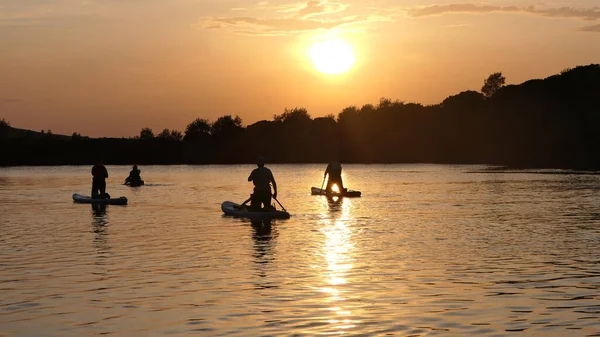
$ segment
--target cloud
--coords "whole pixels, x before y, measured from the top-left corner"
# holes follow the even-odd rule
[[[518,10],[518,8],[513,6],[508,7],[494,6],[487,6],[462,3],[464,4],[432,5],[428,6],[411,8],[406,10],[407,16],[416,18],[420,17],[431,16],[453,13],[486,13],[496,11],[511,11],[513,12]]]
[[[580,31],[589,32],[596,32],[600,33],[600,24],[596,25],[595,25],[584,27],[581,28]]]
[[[413,8],[406,10],[407,16],[415,18],[422,17],[455,13],[487,13],[494,12],[517,13],[531,14],[545,17],[568,18],[572,18],[592,21],[600,19],[600,8],[574,8],[570,7],[550,8],[538,8],[534,6],[523,7],[513,6],[503,6],[483,5],[463,3],[454,3],[456,4],[434,5]]]
[[[237,33],[260,35],[281,35],[306,32],[322,29],[330,29],[337,28],[349,30],[351,26],[358,26],[374,22],[395,21],[402,17],[419,18],[457,13],[487,14],[495,12],[534,15],[544,17],[574,19],[589,21],[600,20],[600,7],[585,8],[563,7],[552,8],[535,6],[506,6],[459,3],[442,4],[405,8],[382,8],[368,7],[361,10],[364,14],[352,16],[347,14],[350,5],[338,2],[330,2],[326,0],[307,0],[303,2],[284,5],[271,5],[267,2],[262,2],[256,7],[248,10],[249,12],[264,11],[264,16],[244,16],[213,18],[205,18],[199,26],[208,29],[230,29]],[[596,25],[581,28],[580,31],[598,32],[600,28]],[[463,27],[467,24],[457,24],[450,27]]]
[[[405,11],[408,17],[416,18],[455,13],[473,13],[475,14],[497,12],[512,13],[518,13],[534,15],[553,18],[564,18],[577,19],[587,21],[591,21],[600,20],[600,8],[595,7],[591,8],[574,8],[570,7],[550,8],[540,8],[533,6],[524,7],[512,6],[501,6],[483,5],[463,3],[454,3],[456,4],[434,5],[412,8]],[[580,31],[591,32],[600,32],[600,24],[584,27],[579,29]]]
[[[299,18],[307,18],[315,15],[332,14],[345,11],[351,5],[340,3],[333,3],[326,0],[307,0],[309,1],[284,5],[270,6],[266,2],[258,4],[257,9],[266,10],[278,13],[290,14]]]
[[[237,33],[257,35],[277,35],[294,34],[318,30],[340,28],[349,29],[348,26],[381,21],[391,21],[389,17],[378,15],[343,15],[350,6],[342,3],[332,3],[328,1],[309,0],[305,2],[288,5],[270,6],[266,3],[261,3],[257,9],[270,11],[270,15],[277,12],[279,17],[271,18],[264,18],[245,16],[210,18],[205,18],[199,26],[206,29],[221,29],[228,28],[233,30]]]
[[[320,1],[312,0],[309,1],[297,10],[296,17],[306,19],[312,16],[320,15],[337,13],[345,11],[350,5],[339,3],[330,3],[326,1]]]
[[[203,27],[209,29],[217,29],[229,27],[234,29],[236,32],[241,33],[257,35],[279,35],[287,33],[299,33],[324,29],[328,29],[339,28],[360,23],[373,22],[374,18],[363,16],[351,16],[336,20],[308,20],[293,18],[285,19],[262,19],[251,17],[243,17],[221,18],[209,19],[204,22]]]

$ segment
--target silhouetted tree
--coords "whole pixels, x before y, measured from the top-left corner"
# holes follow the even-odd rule
[[[6,128],[10,127],[10,123],[3,118],[1,119],[0,120],[0,128]]]
[[[242,119],[238,116],[233,117],[230,115],[224,115],[226,116],[219,117],[216,121],[212,123],[211,128],[211,134],[217,138],[232,138],[236,136],[242,129]]]
[[[359,111],[356,106],[350,106],[345,108],[338,114],[337,121],[340,122],[355,118],[359,115]]]
[[[198,141],[206,139],[210,135],[211,126],[207,119],[198,118],[187,125],[184,136],[183,141]]]
[[[495,92],[505,84],[505,77],[501,75],[503,74],[499,72],[491,74],[485,81],[484,79],[484,84],[482,88],[481,89],[482,93],[487,97],[491,97]]]
[[[158,140],[159,139],[171,141],[178,141],[182,140],[183,136],[182,136],[181,132],[180,132],[176,130],[170,130],[166,127],[162,132],[157,135]]]
[[[170,130],[167,128],[166,128],[155,137],[161,139],[166,140],[170,139]]]
[[[176,130],[172,129],[174,130],[171,130],[170,138],[175,141],[182,141],[183,139],[183,135],[180,131]]]
[[[485,96],[479,92],[468,90],[470,91],[464,91],[459,94],[447,97],[441,104],[442,107],[447,108],[470,108],[476,105],[480,105],[484,100]]]
[[[305,108],[300,108],[288,109],[286,108],[282,114],[278,115],[274,115],[274,122],[285,122],[289,123],[304,122],[311,122],[311,117],[308,112]]]
[[[371,104],[366,104],[361,107],[360,112],[362,114],[367,114],[376,111],[376,108]]]
[[[156,138],[165,139],[169,139],[171,136],[171,130],[167,129],[163,129],[160,133],[156,135]]]
[[[151,128],[145,127],[147,128],[142,128],[141,132],[140,130],[140,134],[139,138],[143,140],[146,140],[153,139],[155,136]]]
[[[395,108],[402,107],[404,104],[404,102],[399,100],[393,100],[389,98],[382,97],[380,100],[379,104],[377,107],[378,109]]]
[[[573,69],[569,67],[566,68],[565,68],[559,73],[562,75],[567,73],[571,71]]]
[[[493,96],[488,98],[479,92],[467,91],[447,97],[441,104],[427,106],[382,98],[377,105],[365,104],[360,109],[354,106],[343,109],[335,119],[331,115],[312,119],[307,110],[302,108],[287,109],[269,121],[260,121],[244,128],[238,116],[224,116],[211,123],[204,119],[197,119],[186,128],[186,142],[181,142],[181,132],[174,130],[163,130],[158,137],[169,140],[140,140],[154,138],[153,131],[146,127],[137,139],[92,138],[84,137],[76,141],[78,134],[68,137],[11,128],[0,122],[0,165],[75,164],[92,164],[98,152],[104,153],[106,161],[112,164],[173,164],[252,163],[258,155],[263,155],[271,162],[321,162],[329,160],[337,153],[343,162],[380,163],[427,162],[432,163],[482,163],[523,167],[542,167],[600,169],[600,118],[598,96],[600,89],[600,65],[590,65],[571,69],[545,79],[530,80],[518,85],[501,86],[503,77],[499,76]]]
[[[4,138],[9,133],[10,129],[10,124],[3,118],[1,119],[0,120],[0,138]],[[1,143],[0,146],[2,145]]]

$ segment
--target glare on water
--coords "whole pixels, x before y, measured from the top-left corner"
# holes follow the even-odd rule
[[[5,336],[153,336],[191,334],[214,336],[314,335],[415,336],[501,336],[528,335],[551,336],[600,336],[600,175],[558,171],[497,172],[483,166],[414,165],[344,165],[344,186],[364,193],[361,198],[331,198],[310,195],[310,186],[321,187],[325,165],[270,165],[279,186],[278,199],[293,217],[263,225],[223,216],[220,206],[223,201],[246,201],[253,187],[247,181],[252,165],[231,166],[201,166],[141,167],[146,186],[132,188],[121,185],[130,167],[109,166],[108,192],[113,196],[127,196],[129,205],[98,207],[72,203],[72,193],[89,194],[91,186],[90,167],[0,168],[0,335]]]

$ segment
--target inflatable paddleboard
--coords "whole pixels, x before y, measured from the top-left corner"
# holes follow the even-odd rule
[[[128,182],[123,185],[125,185],[131,187],[137,187],[141,186],[145,184],[143,180],[139,181],[141,182],[136,182],[134,183]]]
[[[255,212],[249,211],[247,207],[245,206],[241,208],[239,204],[230,201],[226,201],[222,203],[221,210],[227,215],[237,217],[247,218],[253,220],[283,219],[286,219],[290,218],[290,214],[287,212],[279,210],[271,211],[259,212]]]
[[[344,192],[335,192],[327,193],[326,189],[321,189],[316,187],[312,187],[311,190],[311,194],[314,195],[324,195],[330,197],[358,197],[362,196],[360,191],[348,190]]]
[[[79,203],[95,204],[116,205],[126,205],[128,201],[129,200],[125,197],[105,199],[97,198],[92,198],[88,196],[84,196],[76,193],[72,195],[74,202]]]

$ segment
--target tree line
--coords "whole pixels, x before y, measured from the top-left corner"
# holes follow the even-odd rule
[[[184,131],[165,129],[155,134],[150,128],[143,128],[135,138],[87,138],[76,133],[71,136],[18,132],[4,120],[0,123],[0,165],[37,165],[92,164],[100,157],[108,164],[220,164],[251,163],[261,154],[269,163],[293,163],[326,162],[336,156],[344,163],[426,163],[491,164],[519,167],[547,167],[589,169],[600,168],[600,86],[600,65],[588,65],[566,70],[545,79],[531,80],[519,85],[504,85],[505,79],[501,72],[490,75],[484,82],[481,92],[467,91],[447,97],[442,103],[428,106],[383,98],[376,105],[350,106],[335,115],[313,118],[306,109],[299,107],[285,110],[271,120],[264,120],[244,127],[240,116],[225,115],[211,122],[200,117],[188,124]]]

